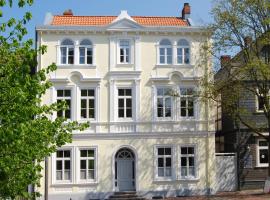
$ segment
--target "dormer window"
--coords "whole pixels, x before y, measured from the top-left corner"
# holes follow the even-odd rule
[[[120,64],[129,64],[130,62],[130,41],[128,40],[120,40],[119,45],[119,58]]]
[[[190,49],[189,42],[187,40],[183,39],[182,39],[178,41],[177,46],[177,64],[190,64]]]
[[[162,64],[172,64],[172,45],[170,41],[171,40],[165,39],[161,40],[161,41],[159,45],[159,63]]]
[[[74,64],[74,45],[73,41],[69,39],[66,39],[61,42],[60,52],[61,56],[61,64]]]
[[[81,41],[79,49],[79,64],[84,65],[92,65],[93,63],[93,53],[92,42],[89,40],[85,39]]]
[[[267,64],[269,64],[270,62],[270,45],[267,45],[263,47],[261,51],[261,57],[263,61]]]

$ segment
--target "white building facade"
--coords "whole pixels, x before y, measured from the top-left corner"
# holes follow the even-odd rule
[[[198,98],[195,93],[200,90],[199,80],[210,68],[210,62],[200,67],[200,48],[203,43],[211,41],[202,27],[193,26],[188,18],[190,6],[185,4],[182,17],[130,17],[126,11],[122,11],[119,16],[74,16],[70,10],[61,15],[54,16],[47,14],[45,24],[36,28],[38,46],[47,45],[47,54],[38,57],[39,64],[38,70],[55,62],[59,68],[48,77],[54,85],[43,98],[43,103],[48,104],[59,101],[65,100],[69,106],[67,110],[56,113],[51,118],[64,117],[72,121],[86,122],[90,124],[89,128],[83,131],[73,132],[73,142],[65,145],[48,159],[47,170],[38,189],[41,193],[43,200],[47,192],[49,199],[103,199],[118,191],[136,191],[139,195],[149,198],[156,196],[175,196],[214,193],[215,163],[215,148],[213,110],[212,106]]]

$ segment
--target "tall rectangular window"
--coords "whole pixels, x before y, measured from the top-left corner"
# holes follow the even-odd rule
[[[180,47],[178,48],[177,49],[177,63],[180,64],[189,64],[190,62],[190,57],[189,48],[186,48]]]
[[[172,96],[170,94],[170,89],[168,88],[158,88],[157,91],[157,117],[162,118],[171,117],[172,103]]]
[[[58,150],[56,153],[56,180],[71,180],[71,151],[69,150]]]
[[[132,118],[132,89],[118,89],[118,117],[121,118]]]
[[[95,149],[83,149],[81,150],[80,151],[80,179],[83,180],[95,180],[96,178],[96,171],[95,173],[96,167],[95,168],[96,160],[96,154]]]
[[[68,107],[64,110],[59,110],[57,113],[57,117],[63,117],[69,119],[71,119],[71,90],[57,90],[57,101],[58,103],[62,101],[66,101],[65,102],[67,106]]]
[[[257,162],[258,160],[258,166],[268,166],[268,145],[267,141],[263,140],[258,140],[258,142],[257,146],[258,150],[257,149],[258,153],[258,157]]]
[[[130,41],[128,40],[120,40],[120,49],[119,47],[120,53],[120,63],[127,64],[125,63],[130,63]]]
[[[82,64],[93,64],[93,53],[92,48],[88,47],[80,47],[79,50],[80,56],[79,63]]]
[[[172,64],[172,48],[170,47],[160,47],[159,50],[160,51],[159,53],[160,55],[159,54],[160,58],[160,64]]]
[[[195,170],[195,148],[193,147],[181,147],[180,157],[181,161],[180,160],[181,168],[181,177],[184,178],[195,178],[196,175]]]
[[[193,117],[194,115],[194,89],[192,88],[180,88],[180,96],[181,106],[180,110],[181,108],[181,117]]]
[[[81,118],[84,119],[94,119],[95,117],[95,90],[93,89],[82,89],[81,92]]]
[[[172,175],[172,148],[170,147],[158,147],[157,150],[157,177],[171,177]]]
[[[60,47],[61,59],[61,64],[74,64],[74,49],[75,48],[71,47],[63,46],[65,47]]]

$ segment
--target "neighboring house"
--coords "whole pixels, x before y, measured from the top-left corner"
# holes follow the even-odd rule
[[[52,118],[61,117],[82,122],[89,122],[90,126],[86,131],[73,133],[73,142],[62,147],[48,159],[47,168],[39,190],[44,197],[47,191],[50,199],[100,199],[105,198],[117,191],[135,191],[140,195],[145,197],[160,196],[171,196],[214,193],[215,175],[215,136],[213,114],[213,107],[201,101],[194,96],[194,91],[198,90],[199,80],[210,66],[199,67],[200,57],[199,53],[200,45],[210,41],[206,31],[201,27],[193,26],[189,18],[190,10],[189,4],[185,3],[181,17],[163,17],[129,16],[126,11],[121,11],[120,16],[74,16],[71,10],[67,11],[62,15],[46,15],[45,24],[36,28],[37,40],[37,46],[46,45],[48,53],[38,57],[39,64],[38,70],[54,62],[58,65],[58,69],[49,76],[53,86],[46,94],[43,99],[44,104],[65,100],[70,108],[54,114]],[[180,96],[172,97],[171,91],[177,92]]]
[[[216,153],[229,153],[233,152],[237,154],[238,158],[238,177],[239,189],[259,188],[263,188],[266,179],[268,175],[267,173],[268,167],[268,143],[241,123],[238,123],[222,110],[222,104],[220,104],[217,109],[216,126]],[[248,120],[257,126],[267,121],[263,113],[263,105],[261,99],[256,96],[255,93],[252,93],[247,90],[241,93],[243,98],[237,103],[240,108],[246,110],[250,115]],[[216,80],[226,77],[227,67],[237,65],[237,56],[233,58],[229,56],[221,56],[221,68],[215,76]],[[262,60],[270,64],[270,46],[266,45],[260,49]],[[244,41],[249,43],[252,41],[248,36]],[[245,81],[245,84],[254,84],[250,81]],[[267,129],[264,135],[268,135]],[[222,93],[221,95],[221,102],[222,100]]]

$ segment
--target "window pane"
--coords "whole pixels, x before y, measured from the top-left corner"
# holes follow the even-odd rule
[[[181,110],[181,116],[184,117],[186,116],[186,110],[187,109],[183,108]]]
[[[165,168],[165,172],[167,177],[170,177],[171,175],[171,168]]]
[[[94,169],[94,160],[88,160],[88,169]]]
[[[163,56],[165,55],[165,48],[160,48],[160,55]]]
[[[181,147],[181,154],[187,154],[188,152],[188,148],[186,147]]]
[[[80,163],[80,169],[86,169],[86,160],[81,160]]]
[[[164,159],[162,158],[158,158],[158,167],[164,167]]]
[[[81,108],[87,108],[86,101],[86,99],[82,99],[81,102]]]
[[[88,157],[94,157],[94,150],[88,150]]]
[[[71,97],[71,90],[64,90],[64,96],[67,97]]]
[[[74,62],[74,49],[73,48],[69,48],[68,51],[68,64],[73,64]]]
[[[62,170],[62,161],[58,160],[57,162],[56,160],[56,170]]]
[[[94,170],[88,170],[88,179],[95,179],[94,172]]]
[[[158,155],[165,155],[164,148],[158,148]]]
[[[131,108],[132,106],[132,99],[126,99],[126,107]]]
[[[163,108],[163,98],[158,98],[157,100],[157,104],[159,108]]]
[[[189,49],[187,48],[184,49],[185,60],[185,64],[189,64],[190,62],[190,56]]]
[[[120,108],[124,108],[124,99],[118,99],[118,107]]]
[[[177,62],[178,64],[182,64],[183,62],[183,58],[182,53],[183,49],[181,48],[177,48]]]
[[[266,146],[267,148],[268,144],[267,141],[259,141],[259,146]]]
[[[260,153],[260,163],[265,164],[269,163],[268,162],[268,149],[261,149],[259,155]]]
[[[62,90],[57,90],[57,97],[63,97],[64,91]]]
[[[165,117],[171,117],[171,108],[166,108],[165,111]]]
[[[61,54],[61,64],[66,64],[66,62],[67,48],[66,47],[62,47],[60,48]]]
[[[81,170],[80,173],[80,179],[86,179],[86,170]]]
[[[93,109],[89,109],[89,118],[95,118],[95,110]]]
[[[120,56],[124,58],[124,49],[122,47],[120,50]]]
[[[89,108],[94,108],[95,107],[95,103],[94,99],[89,99]]]
[[[56,174],[56,180],[62,180],[62,171],[57,171]]]
[[[159,96],[163,96],[163,89],[157,89],[157,95]]]
[[[80,156],[83,157],[87,157],[87,150],[81,150],[80,152]]]
[[[188,150],[188,154],[194,154],[194,147],[189,147]]]
[[[126,109],[126,117],[132,117],[132,109]]]
[[[160,56],[160,64],[165,64],[165,56]]]
[[[171,155],[171,148],[165,148],[165,155]]]
[[[124,109],[118,109],[118,116],[119,118],[123,118],[124,116]]]
[[[166,98],[165,101],[165,107],[170,108],[171,108],[171,98]]]
[[[189,157],[189,166],[192,166],[193,168],[194,164],[194,157]]]
[[[81,90],[81,96],[87,96],[87,90]]]
[[[167,64],[172,64],[172,56],[167,56]]]
[[[71,151],[68,150],[64,151],[64,157],[68,158],[69,156],[70,158],[70,152]]]
[[[57,157],[63,157],[63,151],[57,151],[57,154],[56,152]]]
[[[88,96],[90,96],[94,97],[95,95],[95,90],[93,89],[89,90],[88,91]]]
[[[189,108],[188,111],[188,115],[189,117],[193,117],[194,115],[194,109],[193,108]]]
[[[87,117],[87,110],[86,109],[82,109],[81,112],[81,118],[82,118],[86,119]]]
[[[163,117],[163,108],[158,108],[158,117]]]
[[[132,96],[132,90],[130,89],[126,89],[125,92],[126,92],[126,96]]]
[[[181,157],[181,166],[187,166],[187,158],[185,157]]]
[[[185,167],[181,167],[181,176],[183,177],[187,176],[187,168]]]
[[[71,176],[70,174],[71,174],[69,170],[65,170],[64,173],[64,179],[66,180],[70,180]]]
[[[189,175],[195,177],[195,167],[189,167]]]
[[[85,64],[85,48],[84,47],[80,47],[79,49],[80,57],[80,64]]]
[[[65,110],[65,117],[66,119],[70,119],[71,118],[71,114],[70,110]]]
[[[125,94],[125,90],[123,89],[118,89],[118,95],[120,96],[124,96]]]
[[[171,158],[166,158],[166,167],[171,167]]]
[[[70,168],[70,161],[69,160],[65,160],[64,162],[65,168],[65,170],[69,170]]]
[[[164,168],[158,168],[158,176],[160,177],[164,177]]]

